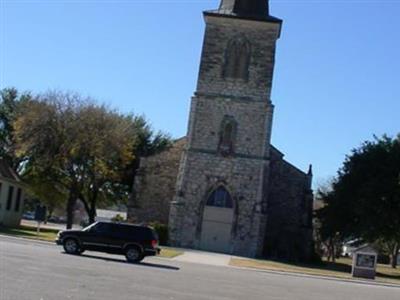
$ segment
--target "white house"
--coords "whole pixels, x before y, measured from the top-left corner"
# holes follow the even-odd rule
[[[4,160],[0,158],[0,225],[8,226],[12,227],[19,226],[23,210],[24,202],[24,186],[21,180],[17,174],[8,165]]]
[[[96,214],[96,221],[110,221],[118,215],[123,219],[121,220],[126,220],[127,218],[127,213],[122,211],[111,210],[103,209],[97,209]]]

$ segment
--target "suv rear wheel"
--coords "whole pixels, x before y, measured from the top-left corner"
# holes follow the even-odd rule
[[[81,252],[79,248],[79,245],[75,238],[68,238],[64,240],[63,245],[65,252],[69,254],[80,254]]]
[[[140,249],[138,247],[134,246],[131,246],[126,249],[125,254],[127,261],[133,263],[137,263],[141,261],[144,258],[142,253]]]

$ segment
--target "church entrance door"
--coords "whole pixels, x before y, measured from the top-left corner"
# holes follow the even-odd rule
[[[229,253],[231,249],[231,234],[234,214],[232,198],[225,188],[221,186],[211,193],[210,197],[208,199],[204,209],[201,236],[201,249],[211,251]]]

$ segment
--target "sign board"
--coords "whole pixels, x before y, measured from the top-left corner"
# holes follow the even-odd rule
[[[360,253],[357,254],[356,263],[356,267],[359,267],[373,269],[375,268],[375,257],[377,256],[373,255]]]
[[[353,260],[352,273],[353,277],[359,277],[371,279],[375,278],[378,253],[369,245],[364,246],[357,249],[353,252]]]
[[[46,206],[42,205],[37,205],[35,211],[35,220],[39,222],[41,222],[45,221],[46,217],[47,210]]]

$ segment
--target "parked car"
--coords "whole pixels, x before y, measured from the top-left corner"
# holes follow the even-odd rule
[[[25,212],[24,214],[23,212],[22,218],[26,220],[35,220],[35,216],[34,212]]]
[[[154,256],[160,253],[160,249],[158,246],[158,237],[156,232],[150,227],[127,224],[104,222],[97,222],[81,230],[72,230],[60,231],[57,236],[56,243],[63,246],[66,253],[71,254],[80,254],[86,250],[96,251],[117,254],[122,254],[126,256],[127,261],[135,263],[140,262],[145,256]]]
[[[342,247],[342,256],[347,257],[352,257],[352,255],[354,251],[365,243],[362,239],[353,239],[355,240],[351,240],[344,243]]]
[[[60,223],[60,218],[57,216],[51,216],[46,220],[49,222],[56,223]]]

